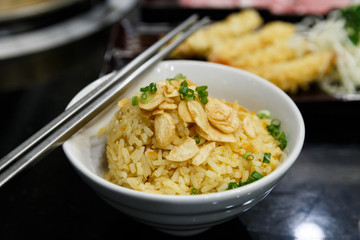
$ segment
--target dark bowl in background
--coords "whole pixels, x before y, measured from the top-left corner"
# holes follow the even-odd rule
[[[0,155],[3,156],[44,126],[62,112],[71,98],[82,88],[98,78],[101,72],[105,54],[111,41],[112,32],[123,18],[126,18],[137,5],[138,1],[128,0],[117,1],[105,0],[96,1],[90,0],[81,0],[72,5],[45,13],[9,20],[7,25],[2,20],[2,29],[8,28],[7,34],[0,34],[0,102],[2,106],[2,116],[0,124],[5,126],[0,137]],[[11,31],[15,23],[24,25],[21,31]],[[40,26],[32,23],[46,21],[46,25]],[[61,14],[64,10],[68,14]]]

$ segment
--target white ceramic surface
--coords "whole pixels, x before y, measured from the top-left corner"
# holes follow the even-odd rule
[[[71,163],[83,179],[107,202],[117,209],[140,221],[155,227],[165,232],[176,235],[192,235],[205,230],[210,227],[228,220],[238,215],[256,204],[264,198],[283,177],[298,157],[304,141],[305,130],[302,116],[293,101],[281,90],[266,80],[244,71],[226,66],[206,62],[177,60],[161,62],[133,83],[123,96],[130,97],[142,87],[154,82],[173,77],[180,72],[197,84],[208,86],[209,95],[232,101],[238,100],[239,104],[247,108],[251,111],[257,111],[261,109],[267,109],[271,111],[272,117],[282,121],[282,129],[286,134],[288,141],[286,149],[286,156],[278,168],[270,174],[251,184],[235,189],[217,193],[183,196],[174,196],[145,193],[121,187],[111,183],[103,179],[103,174],[106,168],[105,145],[105,136],[98,138],[97,134],[99,129],[108,123],[117,108],[115,103],[100,114],[74,136],[63,144],[63,148]],[[73,99],[69,105],[74,103],[81,96],[105,79],[99,79],[85,88]]]

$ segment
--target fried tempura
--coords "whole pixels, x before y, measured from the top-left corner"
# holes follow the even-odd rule
[[[312,43],[296,32],[296,27],[294,24],[281,21],[275,21],[262,25],[262,19],[255,10],[246,10],[239,13],[231,15],[224,20],[213,24],[195,33],[176,49],[172,56],[179,56],[185,58],[201,58],[209,61],[223,64],[247,70],[264,78],[272,82],[285,91],[295,93],[299,88],[306,89],[310,83],[321,78],[330,72],[335,63],[335,57],[333,52],[327,51],[322,52],[318,49],[314,48]]]
[[[315,80],[320,78],[326,74],[330,71],[334,63],[334,53],[327,51],[326,52],[312,53],[306,55],[302,57],[298,58],[292,60],[279,63],[267,64],[259,67],[255,67],[247,70],[266,79],[272,82],[279,87],[285,91],[290,92],[296,92],[299,87],[305,89],[307,88],[309,83]]]
[[[243,11],[229,15],[225,20],[214,23],[196,32],[191,36],[172,53],[172,57],[194,58],[204,58],[206,59],[213,47],[229,39],[240,36],[252,31],[262,25],[263,20],[256,10],[243,10]]]
[[[240,57],[227,64],[242,69],[247,69],[261,66],[267,64],[276,63],[289,60],[300,57],[309,52],[308,42],[304,41],[296,41],[296,46],[292,40],[287,39],[284,39],[277,41],[273,44],[267,46],[263,48],[258,49],[253,52],[249,52],[244,54]]]
[[[265,47],[277,41],[280,41],[288,38],[295,33],[295,27],[293,24],[279,21],[275,21],[267,24],[262,28],[258,31],[255,31],[238,38],[234,38],[225,42],[220,43],[215,46],[213,46],[212,51],[209,55],[208,59],[209,61],[221,63],[230,65],[235,60],[239,58],[243,55]]]

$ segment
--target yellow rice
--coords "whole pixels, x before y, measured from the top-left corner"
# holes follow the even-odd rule
[[[170,144],[169,149],[156,147],[156,139],[154,135],[154,117],[146,111],[141,110],[138,106],[132,106],[130,99],[123,99],[119,104],[120,108],[115,114],[108,127],[106,152],[109,170],[105,174],[104,178],[115,184],[140,191],[163,194],[180,195],[189,195],[194,188],[198,194],[211,193],[226,190],[230,182],[245,182],[254,170],[265,176],[272,172],[279,164],[279,160],[283,152],[279,147],[279,141],[274,139],[266,129],[266,125],[270,123],[270,119],[260,119],[254,112],[250,112],[236,102],[232,103],[225,103],[237,111],[237,115],[240,120],[240,126],[233,134],[237,141],[232,143],[216,142],[215,148],[205,162],[197,166],[192,164],[192,159],[178,163],[166,159],[171,147],[181,143],[186,136],[193,138],[196,133],[191,128],[192,124],[184,123],[177,110],[166,110],[175,120],[178,137]],[[257,137],[250,137],[244,130],[243,121],[245,117],[250,118]],[[271,163],[263,163],[264,153],[271,153]],[[250,161],[242,157],[250,151],[255,158]],[[209,141],[202,139],[199,146],[206,144]]]

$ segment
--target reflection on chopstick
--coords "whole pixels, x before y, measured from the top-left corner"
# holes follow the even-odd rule
[[[32,136],[0,160],[0,187],[23,169],[61,144],[74,134],[106,107],[123,93],[127,85],[146,70],[167,56],[182,42],[199,28],[211,21],[206,17],[197,22],[198,17],[195,15],[190,17],[181,24],[136,58],[120,71],[112,74],[109,79],[85,96]],[[182,35],[163,48],[174,36],[183,31]],[[157,51],[162,48],[158,53]]]

